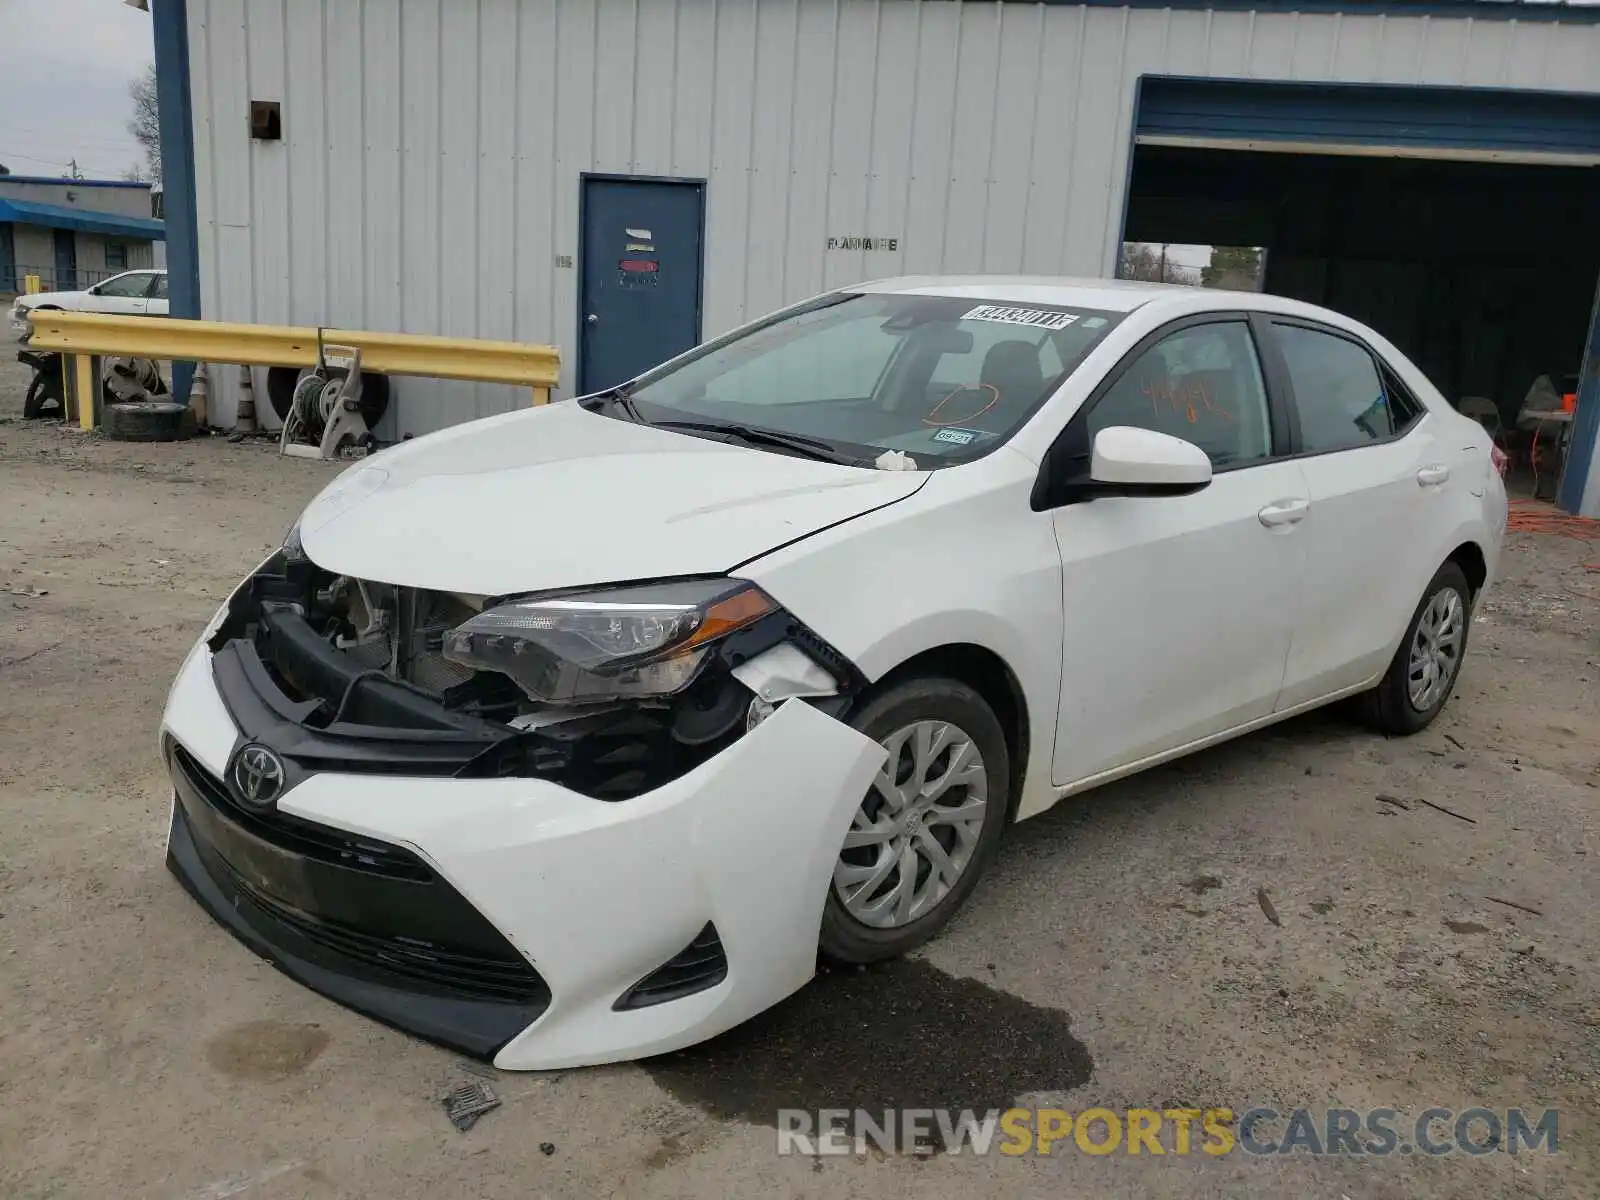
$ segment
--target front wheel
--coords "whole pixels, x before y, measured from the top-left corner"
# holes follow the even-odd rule
[[[1420,731],[1434,720],[1454,689],[1467,646],[1471,607],[1471,591],[1463,570],[1454,562],[1446,562],[1430,581],[1397,652],[1380,684],[1362,698],[1364,714],[1369,723],[1387,735],[1407,735]]]
[[[885,747],[889,756],[855,814],[840,852],[820,926],[820,950],[826,959],[859,965],[901,955],[935,935],[971,894],[996,847],[1009,810],[1010,767],[1005,736],[992,710],[972,688],[951,679],[918,679],[897,684],[867,703],[850,724]]]

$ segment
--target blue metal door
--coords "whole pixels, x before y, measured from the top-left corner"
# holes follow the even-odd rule
[[[54,250],[56,278],[54,284],[54,290],[73,290],[77,288],[77,273],[75,235],[71,230],[56,229],[54,233]]]
[[[12,225],[8,223],[0,224],[0,291],[21,291],[21,284],[15,269],[14,240]]]
[[[582,180],[581,279],[579,293],[579,392],[588,393],[615,386],[699,343],[700,333],[704,185],[697,181],[666,181],[587,177]]]

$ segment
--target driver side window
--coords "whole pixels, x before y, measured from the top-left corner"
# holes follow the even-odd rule
[[[1264,379],[1248,324],[1240,319],[1189,326],[1165,337],[1133,361],[1087,415],[1089,443],[1102,428],[1131,426],[1168,434],[1196,444],[1208,454],[1216,470],[1265,460],[1271,456],[1271,431]]]
[[[135,298],[144,296],[150,281],[150,275],[141,273],[124,275],[112,278],[99,285],[98,295],[121,298]]]

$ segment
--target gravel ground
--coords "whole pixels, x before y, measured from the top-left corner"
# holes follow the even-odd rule
[[[1579,1197],[1600,1195],[1600,573],[1600,545],[1552,536],[1514,535],[1455,698],[1436,725],[1415,739],[1383,741],[1328,713],[1304,718],[1069,802],[1013,831],[987,884],[947,933],[913,961],[821,980],[779,1009],[705,1048],[639,1065],[492,1079],[505,1104],[463,1135],[445,1122],[438,1093],[485,1070],[342,1009],[279,975],[209,922],[162,865],[168,798],[153,737],[165,690],[190,641],[228,587],[272,546],[330,469],[217,439],[134,447],[18,419],[24,375],[0,361],[0,1197],[640,1196],[968,1196]],[[891,1104],[1005,1106],[1019,1099],[1071,1108],[1312,1106],[1560,1109],[1560,1154],[1343,1157],[1089,1156],[1069,1146],[1048,1157],[776,1156],[775,1109]]]

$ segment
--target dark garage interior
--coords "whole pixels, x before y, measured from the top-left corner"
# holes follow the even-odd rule
[[[1413,358],[1455,405],[1465,396],[1491,397],[1509,429],[1534,378],[1578,374],[1600,273],[1600,168],[1227,150],[1140,145],[1136,148],[1126,226],[1127,241],[1266,247],[1265,290],[1338,309],[1376,328]]]

